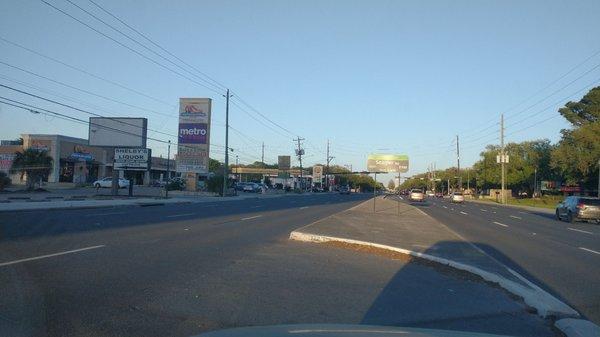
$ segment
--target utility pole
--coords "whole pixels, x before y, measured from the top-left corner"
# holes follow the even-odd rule
[[[165,198],[168,198],[169,185],[170,175],[170,152],[171,140],[168,140],[168,145],[167,164],[167,177],[165,187]]]
[[[537,166],[534,171],[534,187],[533,196],[531,197],[535,197],[537,193]]]
[[[228,137],[229,125],[228,121],[229,113],[229,100],[231,96],[228,88],[225,95],[226,99],[226,119],[225,124],[226,122],[225,141],[225,153],[224,164],[223,185],[222,196],[224,197],[226,196],[227,186],[228,174],[229,156]]]
[[[501,153],[500,157],[501,165],[501,199],[503,204],[507,203],[506,202],[505,195],[505,163],[504,142],[504,118],[502,113],[501,116],[500,130],[501,146]]]
[[[467,168],[468,179],[467,180],[467,190],[470,190],[470,170],[471,169]]]
[[[326,180],[326,187],[328,191],[329,189],[329,180],[328,176],[329,168],[330,161],[335,157],[331,156],[330,155],[330,143],[328,138],[327,143],[327,150],[326,157],[327,155],[326,166],[326,170],[325,174]]]
[[[460,174],[460,161],[459,142],[459,137],[460,136],[456,135],[456,145],[457,163],[457,167],[458,185],[458,190],[461,191],[462,191],[462,178]]]
[[[298,138],[293,141],[296,141],[298,146],[297,152],[298,160],[299,158],[300,170],[300,184],[299,182],[301,193],[303,193],[304,192],[303,187],[303,175],[302,160],[303,150],[301,147],[301,141],[305,140],[303,139],[305,138],[296,137]]]
[[[238,182],[242,181],[240,180],[239,167],[239,157],[240,156],[236,155],[236,178],[237,182]]]
[[[261,162],[264,168],[264,151],[265,145],[264,147],[264,142],[262,142],[262,149]]]
[[[599,174],[598,175],[598,190],[597,197],[600,198],[600,158],[598,161]]]

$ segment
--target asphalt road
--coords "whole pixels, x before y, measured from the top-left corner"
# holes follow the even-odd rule
[[[486,252],[569,304],[593,322],[600,325],[600,225],[581,222],[575,223],[568,223],[555,220],[552,214],[525,210],[484,203],[467,202],[463,204],[453,204],[447,199],[430,198],[425,203],[411,203],[419,208],[468,240],[480,246]],[[494,247],[493,251],[485,247]]]
[[[498,333],[520,336],[549,336],[554,334],[548,322],[526,311],[525,306],[500,289],[431,266],[321,245],[288,241],[290,231],[369,199],[370,195],[343,196],[332,194],[192,204],[145,207],[0,213],[0,336],[190,336],[204,331],[236,326],[305,323],[356,323],[424,327]]]

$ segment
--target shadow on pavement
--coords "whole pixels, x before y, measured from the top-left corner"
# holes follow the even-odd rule
[[[32,238],[111,229],[138,226],[152,225],[177,221],[198,220],[216,220],[220,217],[244,214],[250,216],[254,213],[278,211],[305,206],[310,206],[326,204],[332,205],[337,204],[361,202],[372,196],[368,194],[355,194],[348,196],[339,196],[335,194],[319,194],[312,197],[298,196],[264,199],[250,199],[200,203],[184,204],[161,205],[146,207],[133,207],[125,206],[121,207],[71,210],[67,209],[43,210],[11,213],[7,212],[0,213],[0,242],[13,239]],[[257,208],[252,208],[258,200],[265,207]],[[180,217],[166,217],[166,215],[183,215]],[[234,220],[223,220],[223,224]],[[107,218],[103,218],[101,214],[106,214]],[[184,216],[193,212],[193,215]]]
[[[362,319],[361,324],[402,326],[503,334],[514,336],[554,336],[550,321],[540,318],[523,302],[497,286],[486,282],[478,276],[435,263],[419,259],[409,259],[408,263],[398,271],[379,294]],[[426,250],[426,254],[435,255],[442,251],[472,250],[466,242],[454,241],[440,241]],[[429,267],[427,272],[423,272],[423,265]],[[486,250],[496,250],[487,245]],[[503,253],[496,251],[496,255]]]

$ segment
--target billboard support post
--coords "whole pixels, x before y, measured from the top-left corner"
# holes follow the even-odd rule
[[[118,172],[115,168],[115,161],[113,156],[113,166],[112,179],[112,183],[111,188],[112,186],[111,194],[116,196],[118,193],[119,186],[118,185]]]
[[[375,171],[374,176],[374,186],[373,203],[373,210],[375,214],[376,212],[376,196],[377,178],[377,174]]]

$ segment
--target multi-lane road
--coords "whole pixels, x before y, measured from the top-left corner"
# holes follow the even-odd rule
[[[552,213],[541,212],[509,207],[503,207],[497,204],[468,202],[461,204],[453,204],[447,199],[428,198],[425,203],[412,203],[468,240],[474,243],[488,253],[548,291],[562,299],[596,324],[600,324],[600,225],[580,222],[572,223],[556,221]]]
[[[438,270],[430,266],[342,249],[287,240],[291,231],[367,200],[371,195],[353,195],[323,194],[302,196],[146,207],[74,210],[37,211],[0,214],[0,335],[13,336],[189,336],[204,331],[237,326],[300,323],[354,323],[425,327],[497,333],[520,336],[548,336],[554,334],[547,322],[528,312],[525,306],[500,289],[461,278],[453,273]]]

